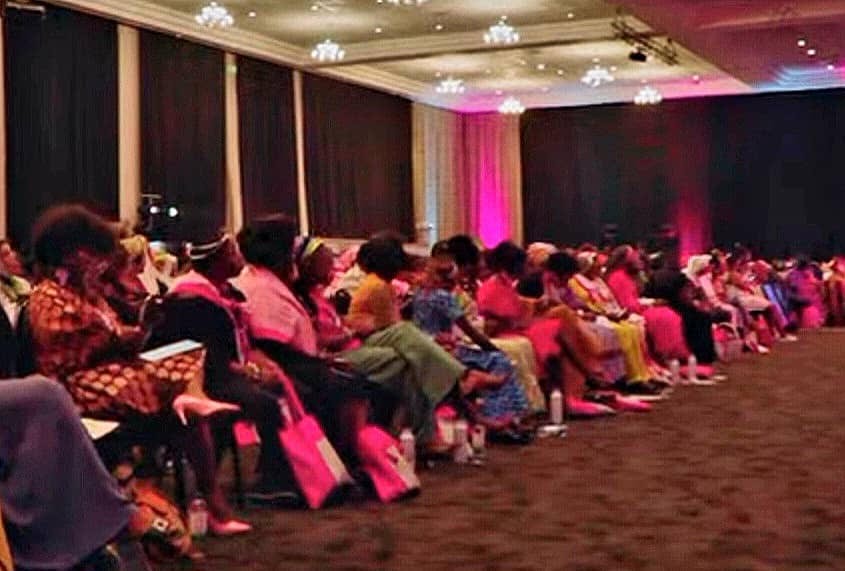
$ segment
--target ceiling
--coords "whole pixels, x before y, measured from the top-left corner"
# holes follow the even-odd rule
[[[845,87],[845,0],[542,0],[429,0],[420,6],[394,6],[386,0],[219,0],[235,17],[235,26],[225,31],[205,30],[192,21],[207,0],[71,0],[59,0],[63,4],[101,12],[127,20],[165,28],[229,48],[281,61],[290,65],[376,87],[434,105],[466,111],[493,111],[509,94],[517,97],[528,107],[568,106],[630,101],[646,83],[660,90],[665,99],[761,91]],[[611,26],[618,13],[637,31],[663,46],[670,37],[678,52],[677,64],[670,65],[652,56],[643,64],[628,59],[632,47],[616,37]],[[483,33],[504,14],[521,35],[519,44],[495,48],[484,44]],[[346,58],[338,64],[317,64],[308,56],[314,45],[329,37],[346,49]],[[610,69],[616,80],[594,89],[583,84],[580,76],[597,63]],[[449,77],[464,80],[466,92],[456,95],[440,95],[434,90],[438,83]],[[808,44],[798,47],[800,38]]]

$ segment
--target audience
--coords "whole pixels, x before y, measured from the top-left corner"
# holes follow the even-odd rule
[[[224,233],[189,246],[187,271],[178,271],[175,257],[140,235],[118,238],[117,228],[81,206],[61,205],[45,211],[32,230],[33,278],[9,242],[0,240],[0,301],[3,307],[0,356],[4,378],[33,368],[43,376],[0,383],[0,408],[7,430],[0,444],[0,501],[12,556],[18,568],[105,568],[113,542],[124,556],[138,538],[149,548],[152,531],[106,469],[116,463],[111,452],[96,452],[79,415],[118,422],[118,434],[154,434],[150,441],[182,451],[196,474],[197,491],[209,502],[209,530],[218,536],[249,532],[252,526],[236,518],[218,481],[219,453],[232,438],[234,422],[251,421],[259,436],[258,480],[246,496],[257,503],[300,505],[302,492],[291,468],[303,459],[287,456],[279,435],[285,421],[285,379],[290,380],[352,473],[367,450],[363,432],[375,423],[394,436],[410,427],[421,451],[447,451],[451,445],[442,425],[445,409],[489,430],[493,441],[528,444],[533,435],[532,417],[546,410],[549,391],[561,387],[568,418],[589,418],[650,409],[673,381],[665,366],[697,357],[699,375],[713,377],[723,351],[720,331],[728,330],[751,351],[767,353],[777,340],[795,340],[792,330],[845,322],[845,264],[838,257],[821,268],[804,258],[774,266],[737,247],[728,257],[717,251],[690,257],[683,272],[666,267],[660,252],[646,256],[641,249],[624,244],[609,252],[587,244],[574,251],[539,242],[525,249],[506,241],[485,252],[471,236],[459,235],[435,244],[428,258],[412,265],[399,236],[388,231],[338,255],[321,239],[298,235],[294,219],[280,214],[248,222],[236,238]],[[119,458],[138,461],[138,451],[128,441]],[[173,553],[188,553],[188,547],[171,537]],[[31,346],[35,362],[27,367],[20,357]],[[200,343],[183,350],[171,345],[188,340]],[[125,463],[114,474],[126,479]]]

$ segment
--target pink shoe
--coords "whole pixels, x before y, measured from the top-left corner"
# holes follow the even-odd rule
[[[649,412],[652,410],[652,406],[646,402],[631,398],[627,398],[621,395],[615,395],[614,399],[608,403],[610,407],[617,411],[624,412]]]
[[[233,519],[223,522],[217,520],[209,515],[208,524],[208,528],[210,533],[215,536],[222,537],[244,534],[253,530],[252,526],[245,522]]]
[[[577,418],[591,418],[605,416],[612,416],[616,412],[611,408],[601,404],[588,402],[583,400],[572,399],[567,401],[567,411],[569,416]]]
[[[223,412],[235,412],[241,410],[239,406],[229,403],[225,403],[204,398],[200,398],[184,394],[177,396],[172,404],[172,408],[177,416],[184,425],[187,425],[187,413],[201,417],[208,417]]]

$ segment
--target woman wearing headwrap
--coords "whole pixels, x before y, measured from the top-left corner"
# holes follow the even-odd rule
[[[591,252],[583,252],[577,256],[581,271],[571,279],[569,284],[573,292],[593,312],[601,318],[603,323],[613,328],[617,334],[626,362],[626,378],[623,389],[636,394],[659,394],[663,388],[661,383],[654,382],[658,372],[651,370],[645,340],[645,333],[641,317],[632,314],[620,305],[613,293],[601,277],[602,268],[597,255]]]

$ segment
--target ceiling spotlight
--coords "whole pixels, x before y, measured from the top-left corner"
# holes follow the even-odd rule
[[[504,114],[517,115],[524,113],[525,108],[518,99],[512,96],[508,96],[503,102],[498,109],[500,113]]]
[[[234,24],[234,19],[225,7],[213,1],[202,9],[195,17],[195,21],[201,25],[212,29],[217,28],[222,29],[230,27]]]
[[[816,55],[817,54],[817,50],[814,48],[808,48],[806,52],[808,56],[812,57]]]
[[[442,80],[436,88],[436,92],[442,94],[460,94],[464,93],[466,89],[463,80],[454,78],[450,76],[446,79]]]
[[[660,103],[663,99],[662,95],[658,90],[651,86],[646,85],[645,87],[641,88],[634,98],[635,105],[655,105]]]
[[[797,42],[798,47],[806,47],[807,43],[807,40],[803,38],[799,38]]]
[[[564,75],[564,70],[560,69],[559,69],[556,71],[557,75],[562,76]]]
[[[607,68],[599,65],[595,65],[587,71],[581,79],[581,82],[593,88],[597,88],[603,84],[615,81],[615,77],[611,74]]]
[[[573,19],[575,16],[576,15],[572,12],[570,12],[566,14],[568,19]]]
[[[167,210],[167,216],[170,218],[175,218],[179,216],[179,209],[173,206],[170,206]]]
[[[484,41],[488,44],[513,44],[519,42],[520,36],[513,26],[506,24],[507,16],[503,16],[496,24],[492,25],[484,35]]]
[[[255,18],[257,15],[258,14],[254,11],[250,11],[248,14],[248,17],[251,18]]]
[[[442,31],[444,28],[443,24],[438,23],[438,24],[435,25],[434,28],[436,31]]]
[[[643,63],[647,62],[648,58],[647,54],[638,48],[629,53],[628,59],[635,62]]]
[[[383,31],[382,27],[376,27],[374,30],[375,33],[377,34],[381,34]]]
[[[327,39],[322,42],[318,43],[312,51],[310,56],[314,59],[321,62],[330,61],[339,61],[344,59],[345,55],[345,51],[336,43],[329,39]]]
[[[546,65],[542,63],[538,63],[540,64],[537,64],[536,69],[542,71],[546,69]]]

